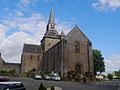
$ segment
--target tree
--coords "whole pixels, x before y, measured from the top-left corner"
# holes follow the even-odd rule
[[[120,78],[120,69],[119,71],[115,71],[115,75],[119,78]]]
[[[104,58],[103,58],[100,50],[94,49],[93,48],[93,53],[94,67],[95,75],[96,75],[98,71],[99,73],[99,75],[103,72],[105,71],[105,65]]]

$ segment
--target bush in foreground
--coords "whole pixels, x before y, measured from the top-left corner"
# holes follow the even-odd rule
[[[109,74],[107,75],[108,79],[112,80],[113,78],[112,74]]]

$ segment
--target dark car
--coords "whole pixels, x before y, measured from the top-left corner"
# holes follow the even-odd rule
[[[23,84],[22,82],[0,82],[0,90],[26,90],[26,89]]]
[[[0,82],[9,81],[9,78],[8,77],[4,77],[0,76]]]

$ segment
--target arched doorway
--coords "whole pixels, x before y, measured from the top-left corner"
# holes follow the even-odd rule
[[[81,74],[82,73],[81,69],[81,65],[80,64],[76,64],[75,66],[75,70],[77,74]]]

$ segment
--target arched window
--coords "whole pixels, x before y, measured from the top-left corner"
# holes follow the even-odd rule
[[[40,56],[38,54],[37,58],[38,62],[40,60]]]
[[[75,42],[75,51],[76,53],[80,53],[80,46],[79,42]]]
[[[30,55],[30,59],[33,59],[33,57],[34,56]]]
[[[49,45],[50,46],[51,46],[50,42]]]

